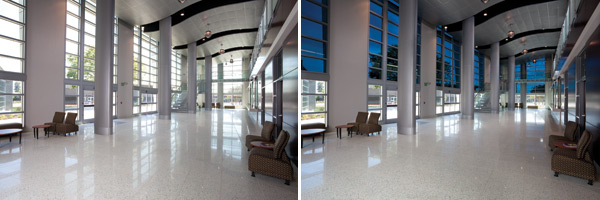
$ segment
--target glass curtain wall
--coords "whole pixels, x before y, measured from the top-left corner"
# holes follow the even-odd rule
[[[247,79],[249,77],[243,77],[248,74],[244,71],[242,63],[244,59],[238,58],[233,58],[233,63],[230,62],[228,58],[226,61],[221,64],[216,64],[212,66],[212,88],[213,104],[219,103],[220,108],[233,109],[238,109],[243,108],[242,100],[243,98],[243,89],[242,91],[243,84]],[[219,91],[223,92],[222,93],[222,102],[219,101]],[[222,70],[218,69],[222,66]]]
[[[134,51],[133,80],[134,91],[133,98],[133,113],[136,114],[153,113],[157,112],[157,100],[156,96],[158,92],[157,88],[158,66],[158,41],[142,32],[140,26],[134,26],[134,42],[133,47]]]
[[[6,79],[0,79],[0,124],[13,123],[19,123],[24,124],[25,80],[25,47],[26,37],[25,39],[26,23],[25,19],[26,13],[26,5],[24,1],[0,1],[0,30],[0,74],[4,77],[11,77]]]
[[[460,95],[460,87],[461,43],[448,33],[440,26],[437,27],[436,48],[436,110],[436,114],[451,113],[459,112],[459,106],[460,102],[455,97]]]
[[[301,124],[314,123],[323,123],[327,125],[328,120],[328,79],[319,79],[314,77],[306,78],[309,73],[316,74],[327,74],[329,70],[328,67],[328,28],[329,24],[328,17],[329,8],[328,4],[328,0],[302,0],[301,19],[301,71],[303,79],[302,82],[301,100],[302,98]]]

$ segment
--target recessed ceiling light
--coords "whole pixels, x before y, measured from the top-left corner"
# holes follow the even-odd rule
[[[488,2],[488,0],[481,0],[482,3],[487,4]]]
[[[510,38],[506,38],[505,41],[508,41],[509,39]]]
[[[484,13],[483,16],[487,16],[487,13]]]
[[[184,12],[183,11],[180,15],[180,16],[184,16]]]
[[[444,28],[446,31],[448,27],[446,26],[444,26]]]
[[[178,0],[178,2],[183,4],[184,2],[185,4],[185,0]]]
[[[477,44],[475,47],[476,48],[478,48]]]
[[[509,31],[508,32],[508,36],[509,38],[513,38],[515,34],[515,32],[511,30]]]

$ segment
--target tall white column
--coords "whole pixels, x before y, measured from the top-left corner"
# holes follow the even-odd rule
[[[158,110],[160,119],[171,119],[171,50],[172,46],[171,37],[171,18],[170,16],[160,20],[159,25],[160,36],[159,45],[159,63],[158,86]]]
[[[112,84],[113,54],[114,49],[113,47],[114,17],[115,0],[106,0],[104,1],[98,1],[96,12],[96,35],[95,58],[95,84],[94,105],[95,109],[94,116],[94,130],[96,134],[108,135],[112,134],[112,97],[113,95],[111,89]]]
[[[490,95],[491,111],[493,113],[497,113],[499,110],[499,76],[499,61],[500,57],[499,50],[499,43],[497,42],[492,44],[491,48],[490,59],[491,57],[490,76],[491,80],[490,85],[491,91]]]
[[[468,119],[473,119],[474,115],[474,46],[474,17],[469,17],[462,22],[462,40],[461,75],[461,105],[460,103],[461,118]]]
[[[514,103],[515,105],[515,56],[513,55],[508,58],[508,109],[512,111],[515,109]]]
[[[188,55],[187,62],[188,60],[187,81],[187,87],[188,109],[188,113],[196,113],[196,105],[197,89],[196,84],[197,86],[197,67],[196,52],[197,48],[195,42],[192,42],[187,46],[188,50]]]
[[[205,101],[204,99],[205,105],[205,110],[211,110],[212,108],[212,55],[206,55],[205,58],[205,64],[204,68],[205,72],[204,78],[205,76],[205,82],[204,80],[205,86],[205,96],[204,94]]]
[[[118,112],[117,114],[117,118],[128,118],[133,117],[133,67],[118,67],[117,80],[117,100],[116,104]],[[133,26],[126,23],[126,22],[119,20],[118,37],[118,55],[117,57],[119,66],[133,66],[133,47],[134,33]]]
[[[223,79],[223,71],[224,63],[220,63],[219,65],[218,63],[218,76],[217,76],[219,81],[217,85],[218,85],[217,92],[218,92],[217,97],[217,101],[221,107],[219,108],[223,108],[223,82],[221,82]]]
[[[416,56],[417,12],[417,0],[405,0],[401,2],[400,11],[400,21],[399,26],[403,28],[399,31],[399,38],[404,38],[398,42],[398,61],[399,66],[404,66],[399,68],[398,74],[397,117],[398,115],[397,130],[399,134],[415,134],[415,122],[415,78]]]

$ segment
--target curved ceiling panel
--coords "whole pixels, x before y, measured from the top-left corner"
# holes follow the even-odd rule
[[[509,43],[513,41],[520,40],[524,37],[531,36],[538,34],[550,33],[554,33],[558,32],[560,34],[561,29],[559,28],[555,29],[551,29],[537,30],[529,31],[517,34],[515,34],[513,38],[506,38],[499,41],[500,46]],[[487,44],[489,45],[481,45],[480,44],[479,49],[487,49],[491,47],[491,44]]]
[[[219,63],[228,61],[231,57],[232,54],[235,59],[236,55],[245,54],[251,54],[252,50],[255,47],[251,46],[242,46],[240,47],[235,47],[227,49],[225,49],[225,53],[221,54],[217,52],[211,54],[213,59],[214,59]],[[203,56],[201,57],[197,57],[196,60],[203,60],[206,58]],[[241,56],[240,56],[236,58],[243,57]]]
[[[487,4],[485,4],[477,0],[420,0],[418,5],[422,18],[426,21],[437,25],[444,24],[449,24],[461,21],[489,7],[502,2],[502,0],[489,0]],[[402,6],[402,2],[400,5]]]
[[[212,54],[219,51],[221,48],[226,49],[245,46],[254,46],[254,41],[256,37],[256,33],[247,33],[243,34],[239,34],[221,37],[215,40],[210,41],[205,43],[197,48],[197,53],[196,57],[204,57],[207,55]],[[223,46],[220,46],[222,42]]]
[[[554,54],[554,52],[557,47],[555,46],[548,46],[546,47],[539,47],[528,49],[528,53],[526,54],[521,53],[515,54],[515,57],[520,57],[529,55],[531,57],[535,56],[539,56],[541,57],[546,54],[543,53],[546,52],[551,52],[551,54]]]
[[[516,63],[520,63],[532,61],[534,59],[538,59],[547,57],[549,55],[553,55],[555,51],[554,49],[546,49],[542,50],[539,50],[516,57],[515,62]]]
[[[550,29],[554,29],[562,27],[567,7],[566,1],[561,0],[535,4],[510,10],[490,19],[485,22],[480,24],[475,27],[475,44],[490,44],[506,38],[509,30],[513,30],[517,34],[535,30]]]
[[[204,35],[206,30],[211,30],[212,33],[217,33],[231,30],[257,28],[260,24],[260,20],[264,6],[264,1],[247,1],[249,2],[240,3],[216,8],[197,14],[178,24],[172,27],[172,43],[178,45],[191,43],[201,39]],[[256,38],[252,38],[253,43]],[[207,24],[211,24],[208,27]]]
[[[537,47],[556,46],[558,43],[560,32],[555,32],[549,33],[538,34],[522,38],[518,40],[514,40],[500,47],[500,56],[503,57],[507,56],[514,55],[520,52],[524,49],[529,49]]]
[[[194,3],[186,7],[171,14],[171,19],[172,27],[195,16],[200,13],[214,9],[218,8],[227,7],[231,5],[250,1],[254,0],[220,0],[216,1],[214,0],[212,1],[202,1]],[[144,32],[148,33],[149,32],[159,31],[159,22],[162,18],[157,21],[142,25],[144,28]],[[182,17],[181,13],[185,13]]]
[[[238,34],[251,33],[256,33],[258,30],[258,28],[255,28],[251,29],[239,29],[226,31],[212,34],[210,38],[206,39],[207,38],[202,37],[202,39],[196,41],[196,46],[199,46],[207,42],[217,39],[221,37]],[[187,44],[184,44],[176,46],[174,45],[173,49],[178,50],[187,49]]]
[[[143,24],[159,20],[171,15],[176,12],[184,8],[193,4],[202,1],[200,0],[187,0],[182,4],[174,0],[115,0],[115,13],[117,17],[133,25]]]

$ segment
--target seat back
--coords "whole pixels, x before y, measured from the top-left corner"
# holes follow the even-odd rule
[[[379,116],[380,118],[380,113],[372,113],[369,115],[368,124],[378,124]]]
[[[289,138],[290,137],[288,132],[284,130],[282,130],[277,138],[276,142],[275,142],[273,151],[274,153],[274,157],[277,159],[281,158],[283,155],[286,144],[287,145]]]
[[[270,142],[272,139],[272,133],[275,126],[271,121],[265,121],[263,125],[262,131],[261,133],[261,137],[269,140]]]
[[[356,123],[365,123],[367,122],[368,112],[358,112],[356,119]]]
[[[570,121],[568,121],[565,129],[564,136],[565,137],[569,139],[571,141],[575,141],[575,135],[578,130],[579,126],[576,122]]]
[[[591,133],[586,130],[583,133],[577,144],[576,155],[577,158],[580,159],[584,158],[586,152],[592,140],[592,136]]]
[[[76,125],[75,121],[76,122],[77,113],[73,113],[69,112],[68,114],[67,112],[67,116],[65,120],[65,124],[69,124]]]
[[[55,123],[63,123],[65,119],[65,112],[55,112],[52,122]]]

